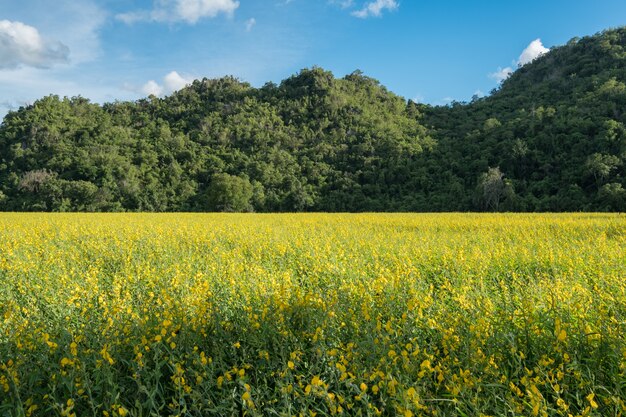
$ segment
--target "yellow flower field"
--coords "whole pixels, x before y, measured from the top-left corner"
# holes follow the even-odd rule
[[[321,416],[325,415],[478,416],[620,416],[626,414],[626,216],[593,214],[526,215],[432,214],[287,214],[283,215],[171,214],[0,214],[0,416],[201,416],[216,415]]]

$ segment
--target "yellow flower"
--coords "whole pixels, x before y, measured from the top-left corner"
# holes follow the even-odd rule
[[[114,364],[114,360],[110,355],[108,351],[108,345],[105,344],[101,350],[100,353],[103,359],[107,361],[110,365]]]

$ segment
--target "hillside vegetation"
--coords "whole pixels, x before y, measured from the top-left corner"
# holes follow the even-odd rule
[[[257,88],[231,77],[199,80],[168,97],[97,105],[83,98],[45,97],[29,106],[9,113],[0,127],[0,209],[20,211],[268,211],[538,211],[623,210],[626,205],[626,83],[626,27],[569,42],[517,70],[490,97],[439,107],[408,102],[358,71],[340,79],[320,68],[306,69],[280,83]]]

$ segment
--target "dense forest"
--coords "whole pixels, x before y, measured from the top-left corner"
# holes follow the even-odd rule
[[[269,83],[258,89],[231,77],[199,80],[167,97],[97,105],[82,97],[64,98],[49,96],[7,114],[0,128],[0,210],[23,211],[324,211],[624,211],[626,201],[626,27],[570,41],[518,69],[486,98],[436,107],[404,100],[358,70],[340,80],[321,68],[306,69],[278,84]]]

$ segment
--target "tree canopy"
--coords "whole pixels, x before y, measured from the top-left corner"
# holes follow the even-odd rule
[[[620,28],[580,39],[574,39],[518,69],[488,97],[437,107],[406,101],[358,70],[340,79],[318,67],[306,69],[280,83],[257,88],[231,77],[197,80],[191,85],[165,98],[150,97],[133,102],[117,102],[97,105],[82,97],[64,98],[48,96],[8,114],[0,127],[0,209],[20,211],[450,211],[481,210],[544,211],[624,210],[626,201],[626,28]]]

